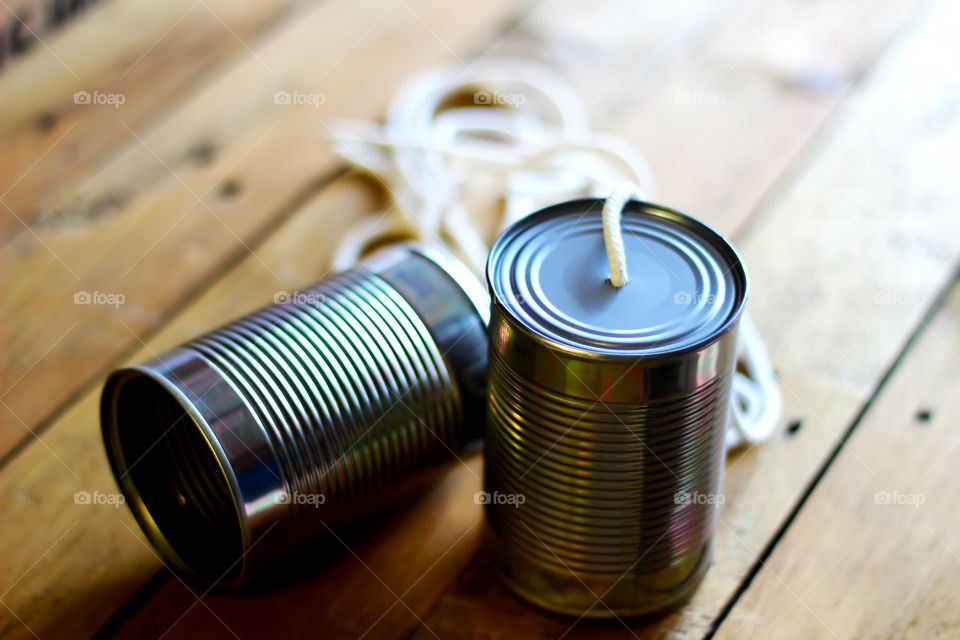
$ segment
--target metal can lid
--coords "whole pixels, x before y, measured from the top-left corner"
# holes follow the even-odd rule
[[[608,283],[609,267],[603,238],[601,214],[604,199],[581,199],[560,204],[532,213],[503,232],[493,246],[487,264],[487,279],[496,305],[516,319],[523,327],[563,350],[602,356],[654,357],[699,349],[717,339],[739,319],[747,298],[747,276],[738,254],[726,240],[704,224],[680,212],[646,202],[631,201],[624,207],[621,224],[629,278],[627,285],[618,289]]]

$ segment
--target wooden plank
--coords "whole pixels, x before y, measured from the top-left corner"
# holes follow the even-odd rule
[[[771,442],[731,456],[725,478],[725,501],[718,530],[717,561],[693,599],[682,609],[660,620],[629,624],[631,631],[644,637],[701,637],[709,632],[711,625],[872,392],[937,293],[948,283],[960,252],[960,221],[953,213],[958,188],[947,160],[960,141],[960,128],[949,112],[957,75],[946,79],[929,61],[955,58],[957,42],[949,27],[956,11],[939,5],[926,13],[903,42],[880,62],[863,87],[829,128],[834,135],[818,144],[818,154],[806,170],[781,191],[737,239],[752,277],[751,310],[769,345],[783,384],[786,422],[799,422],[800,428],[776,435]],[[601,637],[625,632],[620,623],[580,623],[538,612],[506,592],[480,557],[426,618],[416,637],[457,635],[506,638]]]
[[[9,465],[0,479],[8,519],[26,524],[1,541],[4,558],[13,557],[10,551],[17,548],[17,564],[0,574],[16,576],[28,572],[4,600],[30,624],[39,624],[52,601],[77,601],[77,608],[66,610],[62,619],[71,620],[79,629],[90,628],[91,620],[102,620],[106,610],[89,611],[91,602],[115,602],[141,584],[158,565],[137,534],[127,531],[123,525],[135,528],[126,512],[85,511],[72,506],[72,494],[78,487],[88,491],[110,491],[112,484],[102,458],[96,431],[96,392],[88,394],[64,415],[44,437],[43,443],[35,443]],[[328,249],[324,242],[335,242],[333,235],[310,233],[322,219],[326,228],[340,228],[351,215],[376,208],[355,188],[338,188],[317,200],[317,204],[298,212],[291,227],[271,238],[278,248],[257,247],[257,254],[282,278],[278,283],[255,258],[248,258],[231,281],[210,291],[194,310],[183,314],[175,325],[150,342],[152,350],[159,351],[228,317],[257,306],[279,288],[289,288],[305,282],[307,273],[321,274]],[[468,511],[474,509],[472,494],[480,483],[464,469],[449,475],[443,486],[461,487],[445,497],[446,503]],[[175,589],[165,589],[170,606],[154,610],[156,624],[170,623],[184,611],[176,608]],[[440,550],[402,556],[421,573],[428,569]],[[352,570],[367,579],[366,593],[372,593],[376,580],[357,562]],[[103,563],[103,540],[110,540],[113,562]],[[389,585],[403,585],[382,567],[377,567]],[[69,462],[80,480],[58,462],[52,452]],[[384,610],[395,601],[382,596],[375,601]],[[210,616],[206,624],[221,631],[220,623]],[[198,606],[189,615],[205,615],[206,609]],[[710,158],[700,155],[690,161],[710,162]],[[455,574],[456,568],[442,572],[446,579]],[[433,523],[430,512],[417,516]],[[37,570],[26,571],[38,557]],[[704,192],[704,203],[709,202],[709,192]],[[741,37],[738,31],[724,37]],[[64,539],[47,551],[66,532]],[[651,158],[657,166],[656,150]],[[392,565],[394,572],[404,565]],[[134,360],[147,356],[141,352]]]
[[[960,286],[956,286],[885,386],[752,583],[719,629],[718,638],[770,637],[785,638],[837,637],[906,638],[955,637],[960,626],[960,592],[955,585],[960,562],[960,516],[952,490],[960,483],[960,441],[957,431],[960,395]]]
[[[612,0],[601,3],[585,3],[574,0],[553,0],[539,4],[515,28],[490,46],[490,56],[515,57],[533,61],[561,72],[583,102],[592,123],[599,129],[624,110],[641,109],[663,91],[664,77],[677,73],[674,67],[683,68],[702,57],[704,49],[751,5],[750,1],[710,0],[698,3],[696,11],[686,11],[653,3]]]
[[[60,184],[88,171],[109,156],[110,151],[131,141],[126,125],[139,130],[214,75],[224,63],[251,44],[292,5],[292,0],[246,3],[215,0],[154,3],[139,0],[135,2],[109,2],[78,14],[70,23],[50,33],[37,32],[40,38],[27,54],[11,60],[0,76],[0,91],[5,97],[0,117],[0,193],[7,208],[0,210],[0,238],[26,232],[25,225],[74,224],[81,219],[107,214],[121,203],[117,198],[95,202],[51,201],[48,194]],[[40,20],[52,3],[29,8],[30,15]],[[97,104],[100,96],[119,96],[113,104]],[[198,163],[207,160],[202,148],[195,152]]]
[[[543,4],[518,26],[519,37],[506,38],[491,47],[494,54],[531,58],[562,70],[584,100],[593,123],[599,129],[627,139],[650,158],[657,178],[656,198],[729,230],[738,228],[785,171],[915,8],[911,3],[889,2],[879,5],[869,0],[811,5],[792,2],[748,3],[748,9],[728,3],[698,5],[699,20],[682,19],[657,4],[610,2],[595,4],[566,0]],[[695,56],[683,55],[697,42],[706,41]]]
[[[915,9],[917,3],[856,1],[840,3],[759,2],[726,27],[726,32],[711,42],[696,58],[667,65],[670,84],[645,100],[629,102],[617,117],[600,119],[652,157],[658,185],[657,198],[731,232],[741,226],[806,147],[809,140],[871,66],[893,35]]]
[[[338,166],[336,157],[319,140],[325,118],[349,116],[376,119],[400,82],[414,70],[475,49],[513,7],[507,0],[474,4],[468,13],[452,5],[421,0],[388,6],[370,0],[363,2],[325,2],[279,27],[254,51],[184,103],[176,112],[147,130],[128,129],[130,145],[91,175],[53,190],[51,197],[69,202],[124,201],[111,215],[80,220],[77,225],[39,228],[18,236],[0,250],[0,272],[5,346],[0,374],[5,386],[0,423],[0,455],[10,451],[58,407],[134,346],[128,328],[138,337],[157,326],[215,273],[249,252],[249,245],[318,189]],[[323,105],[274,103],[276,90],[324,96]],[[84,292],[123,296],[124,304],[75,304],[75,296]],[[215,150],[210,161],[198,165],[193,152],[199,144]]]

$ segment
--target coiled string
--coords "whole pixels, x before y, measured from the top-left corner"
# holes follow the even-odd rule
[[[627,265],[620,228],[621,210],[631,198],[641,199],[652,192],[653,177],[643,157],[626,141],[589,130],[585,108],[574,91],[561,77],[528,62],[505,59],[484,59],[434,68],[413,76],[394,96],[385,124],[344,120],[324,123],[336,153],[382,181],[394,204],[372,221],[363,218],[347,231],[334,258],[334,269],[348,269],[369,247],[400,238],[445,244],[477,273],[482,273],[489,248],[477,225],[491,209],[497,211],[501,230],[531,212],[560,201],[581,197],[607,197],[602,216],[612,287],[627,285]],[[733,413],[727,440],[728,447],[766,439],[780,420],[781,402],[779,388],[762,341],[752,321],[745,315],[741,321],[739,367],[733,383]]]

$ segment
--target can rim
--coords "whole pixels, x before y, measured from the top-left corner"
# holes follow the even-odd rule
[[[739,322],[749,296],[749,281],[742,259],[731,243],[710,226],[681,211],[647,201],[630,199],[623,210],[630,212],[640,212],[695,229],[698,235],[725,257],[736,282],[738,296],[726,318],[706,337],[676,349],[660,350],[643,353],[636,350],[618,353],[616,349],[598,347],[587,343],[564,342],[517,316],[509,306],[501,302],[501,293],[496,285],[499,279],[496,275],[503,267],[504,253],[518,234],[549,219],[579,208],[586,215],[595,210],[598,217],[605,202],[604,198],[581,198],[560,203],[541,209],[517,221],[500,234],[489,253],[485,273],[492,307],[509,320],[511,325],[532,338],[541,345],[566,355],[588,360],[646,362],[655,361],[699,351],[718,340]]]
[[[461,289],[483,322],[484,326],[489,326],[490,318],[490,306],[491,298],[481,281],[469,268],[446,249],[435,245],[430,245],[418,242],[407,241],[390,245],[387,247],[404,247],[432,262],[449,275]]]
[[[247,555],[250,548],[251,532],[250,522],[238,501],[241,491],[237,478],[222,447],[203,414],[182,390],[147,365],[134,365],[117,370],[109,376],[105,384],[101,400],[101,428],[108,460],[118,485],[125,497],[130,511],[146,536],[160,553],[164,564],[170,563],[177,574],[189,579],[196,584],[219,591],[231,591],[242,582],[248,571]],[[162,388],[180,407],[195,429],[205,442],[217,465],[220,479],[227,485],[240,539],[241,555],[227,573],[216,580],[197,571],[192,563],[186,560],[155,519],[151,508],[141,494],[139,487],[130,474],[134,465],[129,464],[122,449],[118,409],[119,395],[127,383],[137,379],[145,379]]]

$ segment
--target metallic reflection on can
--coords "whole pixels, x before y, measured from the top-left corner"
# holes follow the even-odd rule
[[[643,614],[676,606],[690,596],[710,564],[723,464],[723,444],[735,361],[736,329],[747,295],[747,276],[735,251],[717,233],[681,213],[647,203],[630,202],[624,210],[622,224],[630,281],[620,290],[604,282],[609,274],[601,227],[602,200],[579,200],[544,209],[515,224],[498,238],[488,261],[487,276],[492,294],[487,440],[485,452],[486,542],[498,574],[515,592],[543,607],[567,614],[599,617]]]
[[[232,589],[289,550],[406,493],[469,442],[482,437],[489,302],[480,282],[452,257],[436,249],[410,244],[384,248],[357,266],[211,332],[142,365],[120,369],[107,379],[101,405],[104,438],[113,471],[139,524],[169,567],[196,584]]]

